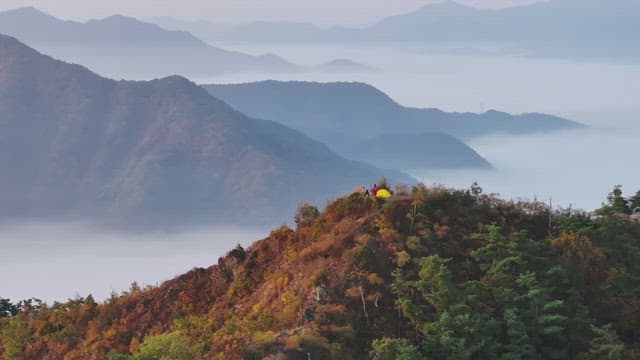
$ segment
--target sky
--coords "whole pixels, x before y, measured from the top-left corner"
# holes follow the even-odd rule
[[[441,0],[324,0],[320,1],[302,0],[134,0],[0,0],[0,11],[25,6],[33,6],[60,18],[76,20],[84,20],[92,18],[100,18],[115,14],[120,14],[143,18],[162,16],[169,16],[185,20],[206,20],[218,23],[241,23],[261,20],[278,21],[312,22],[322,26],[342,25],[347,26],[362,26],[370,24],[386,16],[409,12],[429,3],[437,2]],[[459,0],[458,2],[476,7],[495,8],[531,3],[541,0]]]

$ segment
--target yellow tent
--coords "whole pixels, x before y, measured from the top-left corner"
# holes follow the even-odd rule
[[[389,190],[382,188],[377,190],[376,195],[377,198],[385,198],[383,199],[389,198],[393,195],[391,193]]]

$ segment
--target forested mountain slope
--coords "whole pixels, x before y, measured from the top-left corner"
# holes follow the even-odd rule
[[[583,125],[570,120],[550,115],[533,113],[513,115],[493,110],[481,114],[465,113],[451,113],[431,108],[412,108],[402,106],[380,90],[368,84],[343,82],[323,83],[296,81],[263,81],[251,83],[203,85],[209,92],[239,110],[251,116],[276,121],[311,134],[333,131],[353,136],[368,137],[392,134],[411,134],[427,132],[441,132],[462,139],[494,133],[504,133],[521,134],[579,128]]]
[[[301,206],[296,213],[296,229],[282,227],[247,249],[237,247],[208,269],[196,269],[160,285],[141,289],[135,283],[129,291],[98,305],[90,296],[51,306],[28,302],[15,307],[5,301],[1,324],[4,359],[201,359],[547,359],[639,359],[640,224],[615,210],[622,204],[640,204],[640,192],[630,200],[613,193],[599,217],[573,211],[550,211],[544,204],[507,201],[483,194],[476,185],[468,191],[420,187],[397,189],[395,198],[385,202],[356,194],[336,200],[321,213],[311,206]]]
[[[192,82],[177,76],[150,81],[115,81],[101,77],[80,66],[64,63],[41,54],[10,37],[0,35],[0,201],[0,218],[28,216],[63,216],[69,214],[92,219],[169,224],[183,222],[268,224],[274,222],[281,223],[303,199],[321,204],[339,194],[384,176],[411,183],[411,177],[341,158],[324,145],[280,124],[250,118],[234,110]]]

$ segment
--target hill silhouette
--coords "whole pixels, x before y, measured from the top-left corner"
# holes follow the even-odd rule
[[[319,65],[313,69],[317,70],[334,73],[347,73],[368,72],[375,71],[375,69],[365,65],[346,59],[336,59],[329,62]]]
[[[329,146],[342,155],[354,159],[378,164],[384,163],[397,169],[406,170],[436,168],[490,168],[488,162],[472,149],[457,138],[467,140],[478,136],[496,133],[522,134],[579,128],[584,125],[559,117],[534,113],[514,115],[491,110],[482,114],[464,113],[449,113],[436,109],[424,109],[404,107],[376,88],[367,84],[342,82],[322,83],[296,81],[284,82],[271,80],[252,83],[202,85],[208,92],[242,112],[252,116],[272,120],[299,130]]]
[[[635,358],[638,351],[637,330],[640,321],[635,311],[638,298],[640,224],[616,213],[594,217],[575,211],[551,211],[545,204],[507,201],[483,194],[477,185],[468,190],[418,187],[397,189],[395,199],[385,202],[355,194],[335,200],[321,213],[311,205],[298,208],[295,229],[281,227],[246,249],[238,246],[207,269],[198,268],[157,286],[142,288],[134,283],[130,290],[98,304],[90,295],[50,306],[32,300],[16,304],[3,299],[0,321],[4,358],[21,358],[141,360],[150,358],[193,359],[428,359],[517,358],[572,359]],[[608,210],[618,202],[612,195]]]
[[[113,218],[135,222],[142,219],[163,223],[191,221],[211,223],[235,222],[256,224],[282,220],[285,213],[290,213],[303,199],[322,203],[336,194],[384,176],[410,182],[411,178],[400,173],[382,170],[360,163],[343,159],[324,145],[280,124],[250,118],[236,111],[186,79],[176,76],[146,82],[116,81],[103,78],[80,66],[67,64],[43,55],[10,37],[0,35],[0,168],[0,213],[2,217],[73,214],[101,219]]]
[[[117,15],[98,20],[91,20],[84,23],[60,20],[31,7],[0,12],[0,33],[12,36],[43,52],[66,61],[87,65],[97,72],[124,78],[144,79],[179,74],[190,77],[205,76],[227,73],[249,71],[275,72],[280,71],[296,71],[298,67],[275,55],[254,56],[213,47],[184,31],[169,31],[152,24],[129,17]]]
[[[513,115],[493,110],[481,114],[467,113],[448,113],[437,109],[429,108],[424,109],[405,107],[397,103],[383,92],[368,84],[343,82],[321,83],[297,81],[285,82],[271,80],[244,84],[223,84],[203,85],[208,92],[248,115],[276,121],[308,133],[332,131],[354,136],[368,137],[390,134],[399,134],[429,132],[441,132],[463,139],[494,133],[522,134],[584,127],[581,124],[555,116],[535,113]]]
[[[474,150],[459,140],[449,135],[441,133],[396,134],[382,135],[369,138],[361,138],[342,135],[331,132],[315,134],[316,138],[347,158],[360,160],[372,164],[406,170],[480,168],[491,169],[492,165]]]
[[[257,21],[244,24],[224,24],[201,20],[195,21],[188,21],[165,16],[151,18],[147,20],[168,29],[188,31],[203,39],[210,41],[237,41],[270,42],[274,43],[285,42],[342,41],[354,38],[353,29],[341,27],[335,27],[328,29],[321,28],[311,23],[283,21]]]
[[[445,50],[453,45],[469,51],[471,44],[481,44],[483,49],[490,48],[492,52],[522,55],[637,63],[640,59],[640,49],[635,45],[638,31],[637,20],[640,15],[640,2],[633,0],[550,0],[496,10],[470,7],[451,1],[427,4],[412,12],[387,17],[370,26],[360,29],[338,27],[325,29],[305,23],[265,22],[228,26],[214,24],[181,22],[169,19],[159,19],[153,20],[172,28],[192,31],[200,36],[213,40],[268,42],[339,42],[424,43],[438,46],[445,45]]]
[[[538,56],[569,58],[626,61],[636,62],[640,60],[640,50],[634,45],[637,31],[637,19],[640,14],[640,2],[632,0],[551,0],[522,6],[518,6],[497,10],[478,9],[464,6],[451,1],[435,4],[429,4],[413,12],[384,19],[366,30],[367,36],[378,41],[400,40],[439,43],[476,43],[497,44],[513,51]]]

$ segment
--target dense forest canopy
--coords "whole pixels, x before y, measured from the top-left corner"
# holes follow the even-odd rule
[[[238,246],[208,269],[197,269],[162,284],[141,289],[135,282],[130,290],[98,304],[91,296],[49,305],[33,299],[15,303],[5,298],[0,301],[1,352],[4,359],[310,359],[640,359],[640,222],[629,215],[640,206],[640,192],[627,198],[616,186],[601,209],[593,213],[564,209],[554,211],[540,202],[506,201],[484,193],[476,184],[466,191],[418,186],[411,188],[398,186],[392,199],[385,201],[356,194],[338,199],[321,212],[311,205],[302,205],[295,215],[296,228],[281,227],[247,249]]]

